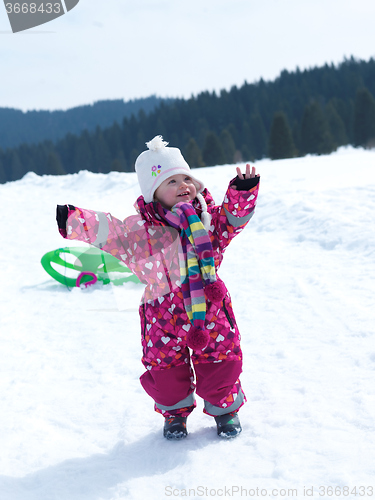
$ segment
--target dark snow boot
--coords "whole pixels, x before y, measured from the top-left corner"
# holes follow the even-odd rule
[[[163,433],[164,437],[169,440],[180,440],[186,437],[188,433],[186,426],[187,417],[180,417],[177,416],[173,417],[169,417],[165,418]]]
[[[241,433],[242,429],[238,415],[238,412],[231,412],[231,413],[220,415],[214,417],[217,425],[217,433],[220,437],[225,438],[232,438],[236,436]]]

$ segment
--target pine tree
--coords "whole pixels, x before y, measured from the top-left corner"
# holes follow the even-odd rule
[[[293,140],[292,134],[286,116],[282,111],[275,113],[271,127],[269,145],[269,155],[271,159],[279,159],[290,158],[295,156],[295,146]]]
[[[227,129],[223,129],[220,135],[220,140],[224,153],[225,159],[227,164],[233,164],[234,162],[234,158],[236,150],[236,147],[233,138],[231,134]]]
[[[57,153],[61,159],[62,164],[67,173],[73,173],[78,172],[81,168],[76,168],[75,161],[75,152],[77,144],[76,138],[72,133],[68,133],[63,140],[62,140],[56,145],[56,149]],[[95,171],[95,167],[93,164],[90,169],[91,171]]]
[[[33,171],[39,175],[43,175],[48,173],[48,153],[53,150],[53,145],[52,141],[47,141],[31,147],[34,149],[34,154],[29,155],[32,157],[33,161],[28,163],[34,164],[35,168],[28,168],[28,171]]]
[[[108,146],[100,127],[97,127],[95,134],[94,141],[94,149],[93,162],[95,166],[95,172],[106,173],[110,172],[111,158]]]
[[[255,158],[253,154],[251,152],[249,148],[246,145],[242,147],[240,152],[243,159],[243,161],[249,162],[253,162]]]
[[[18,159],[17,162],[18,164],[18,160],[21,166],[21,170],[24,172],[17,177],[20,178],[27,172],[33,171],[37,173],[40,173],[35,170],[34,156],[31,151],[36,147],[34,145],[23,144],[18,147],[16,151]],[[44,156],[41,162],[42,166],[44,162]],[[17,170],[20,167],[16,167]],[[14,163],[13,166],[14,169]],[[42,172],[43,174],[43,169]]]
[[[163,137],[165,141],[168,133],[167,127],[165,125],[164,120],[162,120],[160,116],[157,119],[155,127],[155,133],[151,134],[153,136],[145,140],[150,141],[154,136],[159,135],[163,136]],[[139,144],[138,148],[142,151],[144,150],[144,142],[143,140],[143,145]],[[137,147],[135,143],[134,145],[136,147]]]
[[[140,151],[135,148],[133,148],[130,153],[129,160],[129,164],[131,168],[132,169],[127,171],[134,171],[135,169],[135,162],[137,158],[142,151]]]
[[[116,171],[120,172],[124,171],[120,160],[116,158],[111,163],[110,171]]]
[[[47,157],[47,165],[44,173],[46,174],[53,175],[65,175],[66,173],[61,163],[60,159],[54,150],[52,150],[48,152]]]
[[[212,166],[225,164],[226,162],[224,151],[220,142],[216,134],[212,132],[208,132],[206,138],[203,150],[203,160],[207,166]]]
[[[240,127],[238,128],[232,123],[230,123],[226,128],[232,137],[234,143],[236,148],[237,148],[241,141],[240,132]],[[241,110],[243,115],[246,117],[246,115],[243,110]],[[240,124],[242,121],[243,120],[240,120]],[[238,119],[240,118],[239,116]]]
[[[95,171],[95,167],[94,163],[92,150],[92,146],[90,142],[90,134],[85,130],[77,140],[74,149],[74,157],[75,171],[77,172],[83,170]]]
[[[262,118],[259,113],[254,113],[250,118],[249,124],[252,137],[252,151],[256,159],[259,159],[267,155],[268,138],[265,126]]]
[[[127,163],[123,153],[121,149],[120,151],[118,151],[111,163],[110,167],[110,171],[114,171],[123,172],[129,171],[127,168]]]
[[[115,158],[118,152],[123,150],[122,137],[122,131],[120,127],[116,121],[110,128],[104,130],[104,134],[111,156]]]
[[[294,120],[292,128],[292,135],[296,150],[295,153],[296,156],[300,156],[301,144],[301,129],[300,124],[298,120]]]
[[[191,137],[188,142],[187,146],[186,147],[185,155],[184,155],[187,162],[191,168],[197,168],[204,167],[205,165],[203,161],[202,154],[202,153],[197,143],[194,138]]]
[[[306,106],[302,120],[301,129],[301,148],[303,154],[326,154],[332,152],[334,149],[334,145],[332,137],[329,131],[328,124],[320,106],[317,102],[314,102]]]
[[[336,98],[331,98],[328,104],[332,104],[332,105],[344,124],[344,130],[346,141],[344,144],[349,144],[353,142],[353,132],[354,110],[354,101],[355,100],[351,99],[345,102],[344,100]]]
[[[371,93],[365,87],[357,91],[355,102],[354,117],[354,145],[359,146],[370,147],[375,145],[375,101]]]
[[[12,154],[11,155],[11,180],[13,181],[21,179],[26,173],[20,160],[18,154],[16,150],[13,150]]]
[[[337,111],[334,105],[332,99],[327,105],[325,111],[326,116],[329,128],[334,144],[336,148],[340,146],[344,145],[348,143],[348,138],[346,132],[345,125],[341,117]]]
[[[196,139],[198,145],[202,150],[203,148],[206,140],[207,134],[208,133],[210,128],[206,119],[207,118],[199,118],[196,123],[194,136]]]
[[[8,179],[7,178],[5,170],[2,162],[0,158],[0,184],[6,183]]]
[[[243,124],[241,134],[242,141],[241,150],[242,156],[245,161],[252,161],[255,159],[253,143],[253,138],[250,127],[247,121],[244,121]]]

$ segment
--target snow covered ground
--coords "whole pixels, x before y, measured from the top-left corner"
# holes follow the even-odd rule
[[[67,244],[56,231],[55,205],[66,203],[109,212],[121,219],[134,212],[132,206],[139,193],[135,174],[94,174],[86,172],[60,177],[28,175],[19,181],[0,185],[1,220],[0,415],[0,500],[101,500],[228,497],[371,498],[371,486],[375,486],[375,152],[345,148],[329,156],[257,162],[256,166],[261,176],[261,189],[257,211],[248,228],[228,247],[220,273],[231,293],[243,340],[244,366],[242,381],[249,402],[240,410],[244,431],[238,439],[225,443],[216,436],[213,419],[202,413],[202,401],[189,419],[189,437],[181,443],[166,442],[161,435],[162,418],[153,411],[153,404],[138,382],[142,373],[139,324],[137,308],[143,285],[128,284],[120,288],[109,285],[70,290],[47,276],[39,262],[43,254]],[[198,173],[219,203],[230,178],[236,174],[234,165],[203,169]]]

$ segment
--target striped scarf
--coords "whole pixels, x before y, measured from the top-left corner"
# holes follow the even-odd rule
[[[191,203],[181,202],[172,207],[171,211],[164,210],[164,217],[171,226],[179,230],[180,234],[179,257],[179,263],[184,306],[188,317],[194,328],[195,341],[190,334],[190,346],[188,337],[188,346],[194,349],[202,348],[203,344],[207,345],[210,335],[205,331],[206,297],[213,302],[222,301],[226,291],[224,286],[217,282],[212,244],[207,232]],[[200,331],[203,336],[196,336]]]

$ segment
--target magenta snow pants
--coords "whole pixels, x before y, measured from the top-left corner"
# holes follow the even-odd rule
[[[239,379],[242,368],[242,354],[240,346],[240,336],[233,313],[229,293],[220,305],[207,302],[206,327],[210,334],[209,345],[202,351],[190,351],[186,344],[186,333],[189,323],[182,301],[182,292],[178,291],[160,298],[150,303],[143,304],[140,308],[143,355],[142,361],[147,370],[140,378],[144,390],[155,400],[155,410],[166,417],[174,415],[187,416],[196,406],[194,392],[204,400],[204,412],[213,416],[224,414],[239,409],[246,400]]]

